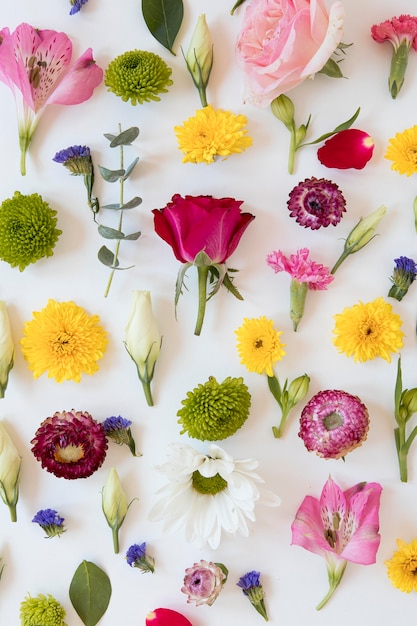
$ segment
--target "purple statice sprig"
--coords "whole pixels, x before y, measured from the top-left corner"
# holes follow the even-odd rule
[[[74,145],[60,151],[55,154],[53,161],[64,165],[70,171],[71,175],[78,176],[83,176],[84,182],[87,192],[87,203],[93,214],[94,221],[96,221],[96,215],[99,211],[99,202],[97,198],[93,196],[94,174],[94,167],[89,146]]]
[[[149,572],[154,573],[155,569],[154,564],[155,563],[154,558],[147,554],[146,546],[146,542],[140,544],[134,544],[129,547],[126,553],[126,559],[129,566],[139,568],[144,574]]]
[[[263,618],[267,621],[269,621],[264,601],[265,595],[263,588],[260,582],[260,572],[254,571],[249,571],[239,579],[237,584],[242,590],[245,596],[247,596],[252,605]]]
[[[409,288],[416,278],[417,274],[417,266],[414,260],[405,256],[401,256],[394,260],[395,265],[392,276],[390,279],[393,283],[388,293],[388,297],[392,297],[400,301],[407,293]]]
[[[136,453],[136,445],[132,435],[130,425],[131,427],[132,422],[120,416],[111,416],[105,420],[102,424],[103,429],[107,437],[111,439],[120,446],[124,444],[128,446],[133,456],[143,456]]]
[[[66,530],[64,526],[64,518],[60,516],[56,510],[50,509],[46,509],[42,510],[39,510],[33,518],[31,522],[37,523],[46,533],[46,537],[48,538],[56,536],[60,536]]]
[[[88,2],[88,0],[70,0],[71,9],[69,15],[73,15],[77,13],[81,10],[82,6]]]

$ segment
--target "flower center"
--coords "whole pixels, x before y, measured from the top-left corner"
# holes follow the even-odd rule
[[[54,453],[54,457],[57,462],[62,463],[76,463],[84,457],[84,450],[82,445],[69,444],[68,446],[62,447],[56,446]]]
[[[58,355],[62,355],[71,354],[74,350],[74,337],[68,333],[64,332],[58,332],[51,342],[52,351]]]
[[[221,477],[218,473],[212,477],[206,477],[202,476],[200,472],[197,470],[192,473],[192,485],[195,490],[199,493],[206,495],[214,495],[224,490],[227,486],[227,481]]]
[[[334,412],[328,414],[323,420],[323,424],[327,431],[330,431],[343,425],[343,420],[339,413],[338,413],[334,411]]]
[[[262,339],[259,338],[254,341],[254,346],[257,350],[258,349],[263,347],[263,343]]]
[[[413,163],[413,164],[417,164],[417,146],[413,146],[415,145],[411,146],[410,146],[407,151],[407,159]]]

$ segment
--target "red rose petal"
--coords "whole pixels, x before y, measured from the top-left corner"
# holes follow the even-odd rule
[[[150,612],[146,617],[146,626],[193,626],[189,620],[184,616],[176,611],[166,608],[157,608]]]
[[[327,140],[322,147],[318,149],[317,155],[321,163],[329,168],[346,169],[352,168],[357,169],[363,169],[372,156],[374,148],[374,143],[370,135],[363,131],[355,129],[347,129],[337,133]]]

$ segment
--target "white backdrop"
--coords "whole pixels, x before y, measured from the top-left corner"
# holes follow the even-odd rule
[[[144,624],[146,613],[157,606],[171,607],[185,614],[195,626],[255,625],[262,621],[235,583],[247,570],[260,569],[271,623],[295,626],[305,622],[324,625],[415,623],[417,598],[392,588],[383,562],[392,556],[397,536],[409,543],[416,535],[417,444],[410,454],[408,484],[400,484],[393,434],[393,397],[397,359],[357,364],[337,352],[332,343],[333,315],[356,303],[387,295],[394,258],[403,255],[417,258],[412,204],[417,192],[417,178],[397,175],[384,156],[389,137],[416,124],[417,56],[411,51],[405,84],[396,101],[391,100],[387,85],[392,46],[375,44],[370,36],[370,25],[416,9],[414,0],[346,0],[345,43],[353,43],[342,65],[347,78],[336,81],[319,75],[291,92],[299,124],[312,112],[311,137],[317,137],[362,109],[355,126],[373,135],[375,154],[364,170],[328,170],[319,163],[314,146],[298,152],[294,176],[286,174],[289,131],[269,112],[242,103],[242,75],[235,61],[234,48],[245,5],[230,17],[231,0],[185,0],[185,17],[172,56],[153,39],[143,21],[139,0],[90,0],[76,16],[68,16],[69,2],[17,0],[2,4],[0,24],[12,29],[25,20],[36,27],[65,31],[74,41],[74,59],[91,45],[97,63],[104,69],[115,56],[136,48],[156,52],[172,67],[174,84],[159,102],[133,107],[99,86],[90,100],[76,107],[50,107],[40,121],[27,161],[27,177],[20,177],[16,119],[12,94],[0,84],[1,138],[1,200],[18,190],[25,194],[37,192],[58,212],[58,226],[63,231],[52,257],[30,266],[22,273],[1,262],[0,298],[7,302],[16,343],[22,336],[23,324],[51,298],[61,301],[73,300],[92,314],[97,313],[111,340],[97,374],[60,385],[45,375],[34,381],[19,348],[5,398],[0,401],[0,414],[24,459],[17,523],[11,524],[7,508],[0,503],[0,553],[6,565],[0,585],[0,624],[17,626],[20,601],[28,594],[51,593],[65,606],[69,626],[81,624],[68,598],[68,588],[75,569],[83,559],[95,562],[109,574],[114,592],[102,626]],[[187,544],[182,534],[164,535],[160,524],[147,521],[148,513],[164,480],[153,467],[165,461],[169,442],[188,441],[203,452],[208,447],[181,434],[176,415],[187,392],[212,375],[221,381],[228,376],[242,376],[252,395],[251,415],[242,429],[220,445],[237,458],[258,457],[260,474],[283,501],[279,508],[256,507],[257,520],[250,538],[225,538],[216,552]],[[342,461],[327,461],[307,452],[297,435],[300,407],[291,416],[284,439],[274,440],[270,428],[280,417],[264,376],[249,374],[237,356],[234,331],[246,317],[270,316],[283,334],[287,354],[275,369],[281,380],[307,372],[312,379],[308,399],[321,389],[342,389],[359,396],[369,409],[371,424],[367,442]],[[189,290],[181,297],[176,322],[173,303],[175,279],[179,267],[169,247],[154,233],[151,209],[164,207],[174,193],[244,199],[243,209],[256,215],[230,262],[240,270],[235,280],[245,299],[240,303],[223,290],[208,304],[202,336],[193,336],[197,299],[196,275],[189,271]],[[321,613],[314,608],[328,590],[325,561],[291,544],[291,522],[305,494],[318,496],[329,474],[345,489],[360,481],[379,481],[383,487],[380,516],[382,538],[375,566],[348,565],[341,587]],[[143,234],[139,241],[121,243],[121,261],[136,267],[116,274],[108,299],[102,297],[109,273],[95,258],[101,243],[86,205],[83,182],[52,161],[55,152],[74,144],[89,144],[96,163],[117,169],[118,153],[109,150],[103,133],[116,132],[119,121],[124,129],[136,124],[142,132],[126,156],[141,158],[125,194],[142,196],[144,202],[125,219]],[[215,60],[207,97],[212,106],[246,114],[253,146],[244,153],[209,165],[183,164],[173,129],[200,108],[198,95],[187,72],[179,46],[186,48],[199,14],[205,13],[213,37]],[[43,471],[30,452],[30,441],[41,421],[58,410],[86,410],[100,421],[113,414],[130,419],[141,458],[132,458],[127,448],[110,443],[105,465],[87,480],[65,481]],[[384,203],[388,207],[377,238],[365,249],[345,262],[327,292],[309,292],[305,315],[296,334],[289,319],[289,275],[275,275],[265,262],[266,254],[280,248],[288,254],[303,246],[310,248],[312,259],[331,267],[343,249],[343,240],[358,220]],[[164,340],[153,384],[155,407],[147,408],[137,373],[122,344],[133,289],[149,289]],[[287,215],[287,195],[298,182],[312,176],[329,178],[339,185],[347,201],[347,212],[338,226],[314,232],[301,227]],[[213,607],[188,605],[181,589],[185,568],[202,558],[223,562],[229,569],[229,580]],[[110,531],[101,512],[101,489],[111,466],[116,466],[132,504],[120,533],[121,554],[113,554]],[[402,316],[405,342],[402,354],[404,386],[417,386],[416,314],[417,288],[414,284],[401,304],[391,299],[394,311]],[[41,508],[56,508],[66,521],[67,532],[60,538],[44,539],[42,530],[30,521]],[[124,555],[129,545],[146,541],[156,561],[156,573],[143,575],[127,566]],[[102,182],[97,172],[95,191],[103,203],[115,202],[117,188]]]

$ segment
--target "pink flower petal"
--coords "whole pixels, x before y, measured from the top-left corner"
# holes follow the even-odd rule
[[[356,129],[347,129],[337,133],[327,140],[322,147],[318,149],[317,155],[321,163],[327,167],[341,169],[363,169],[372,156],[374,148],[374,143],[370,135],[363,131]]]

